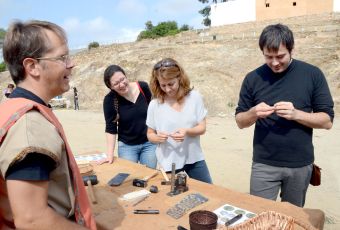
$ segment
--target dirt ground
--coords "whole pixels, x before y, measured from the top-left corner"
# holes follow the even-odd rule
[[[241,130],[237,127],[233,117],[230,115],[226,117],[209,117],[207,120],[207,133],[201,137],[201,142],[212,177],[215,184],[245,193],[249,193],[249,188],[250,168],[252,156],[252,147],[253,127]],[[314,130],[314,144],[315,148],[316,162],[322,169],[322,185],[317,187],[309,186],[305,207],[312,208],[317,208],[323,210],[326,216],[325,230],[332,230],[340,229],[340,215],[339,211],[340,203],[340,178],[339,174],[340,150],[339,135],[340,137],[340,125],[337,118],[331,130]],[[54,110],[63,125],[70,144],[74,154],[81,154],[92,151],[97,150],[105,152],[106,146],[104,128],[104,118],[102,112],[65,110]]]

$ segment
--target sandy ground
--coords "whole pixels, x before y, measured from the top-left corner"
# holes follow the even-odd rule
[[[209,117],[207,120],[207,133],[201,138],[201,142],[212,177],[215,184],[245,193],[249,193],[249,188],[250,168],[252,156],[252,147],[253,127],[241,130],[237,127],[233,117]],[[340,203],[340,177],[339,173],[340,153],[340,144],[339,140],[340,132],[340,127],[339,120],[335,120],[332,130],[314,130],[314,142],[316,157],[316,162],[322,169],[322,185],[317,187],[310,186],[307,195],[306,203],[305,207],[312,208],[317,208],[323,210],[326,216],[325,230],[336,230],[340,229],[340,215],[339,211]],[[102,113],[89,111],[57,110],[55,112],[63,125],[70,144],[74,154],[80,154],[95,150],[97,150],[105,152],[106,146],[104,128],[104,118]]]

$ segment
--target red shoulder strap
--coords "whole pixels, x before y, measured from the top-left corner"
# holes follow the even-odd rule
[[[5,135],[11,126],[22,116],[27,112],[33,109],[35,109],[41,113],[44,117],[56,127],[65,144],[69,162],[69,166],[71,170],[73,184],[75,196],[75,217],[78,224],[84,225],[93,230],[96,230],[96,226],[95,221],[93,217],[88,199],[82,178],[70,147],[66,139],[66,137],[62,127],[60,123],[51,109],[33,101],[27,99],[21,98],[14,98],[5,101],[4,103],[0,104],[0,143],[1,143]]]
[[[136,82],[139,89],[142,94],[149,105],[149,103],[150,101],[147,99],[143,90],[138,81]]]

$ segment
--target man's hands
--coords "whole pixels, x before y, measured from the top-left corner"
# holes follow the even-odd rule
[[[253,108],[253,109],[255,113],[257,118],[265,118],[275,112],[275,106],[270,106],[263,102],[260,103],[254,107]]]
[[[243,128],[249,127],[252,125],[259,119],[265,118],[275,113],[280,117],[290,120],[296,119],[298,111],[294,108],[294,105],[290,102],[278,102],[271,106],[265,103],[266,102],[261,102],[247,111],[245,112],[238,113],[235,118],[237,123],[238,127],[242,129]]]
[[[277,116],[284,118],[288,120],[294,120],[295,118],[296,112],[297,112],[292,102],[288,102],[283,101],[275,103],[273,106],[271,106],[267,105],[266,103],[262,102],[254,107],[254,109],[257,118],[265,118],[274,113],[276,113]]]
[[[288,120],[295,120],[297,112],[293,104],[294,103],[288,102],[277,102],[279,103],[275,103],[273,107],[274,107],[275,112],[277,115],[278,116],[284,118]]]

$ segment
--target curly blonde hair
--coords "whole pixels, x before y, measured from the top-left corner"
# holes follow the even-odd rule
[[[192,89],[190,86],[190,81],[187,75],[184,70],[177,61],[171,58],[165,58],[155,64],[153,68],[151,77],[150,82],[150,88],[152,92],[154,98],[157,98],[163,104],[165,99],[166,93],[161,89],[160,84],[158,79],[161,78],[165,80],[171,80],[169,79],[179,78],[179,89],[177,93],[177,100],[179,103],[183,102],[184,98]]]

